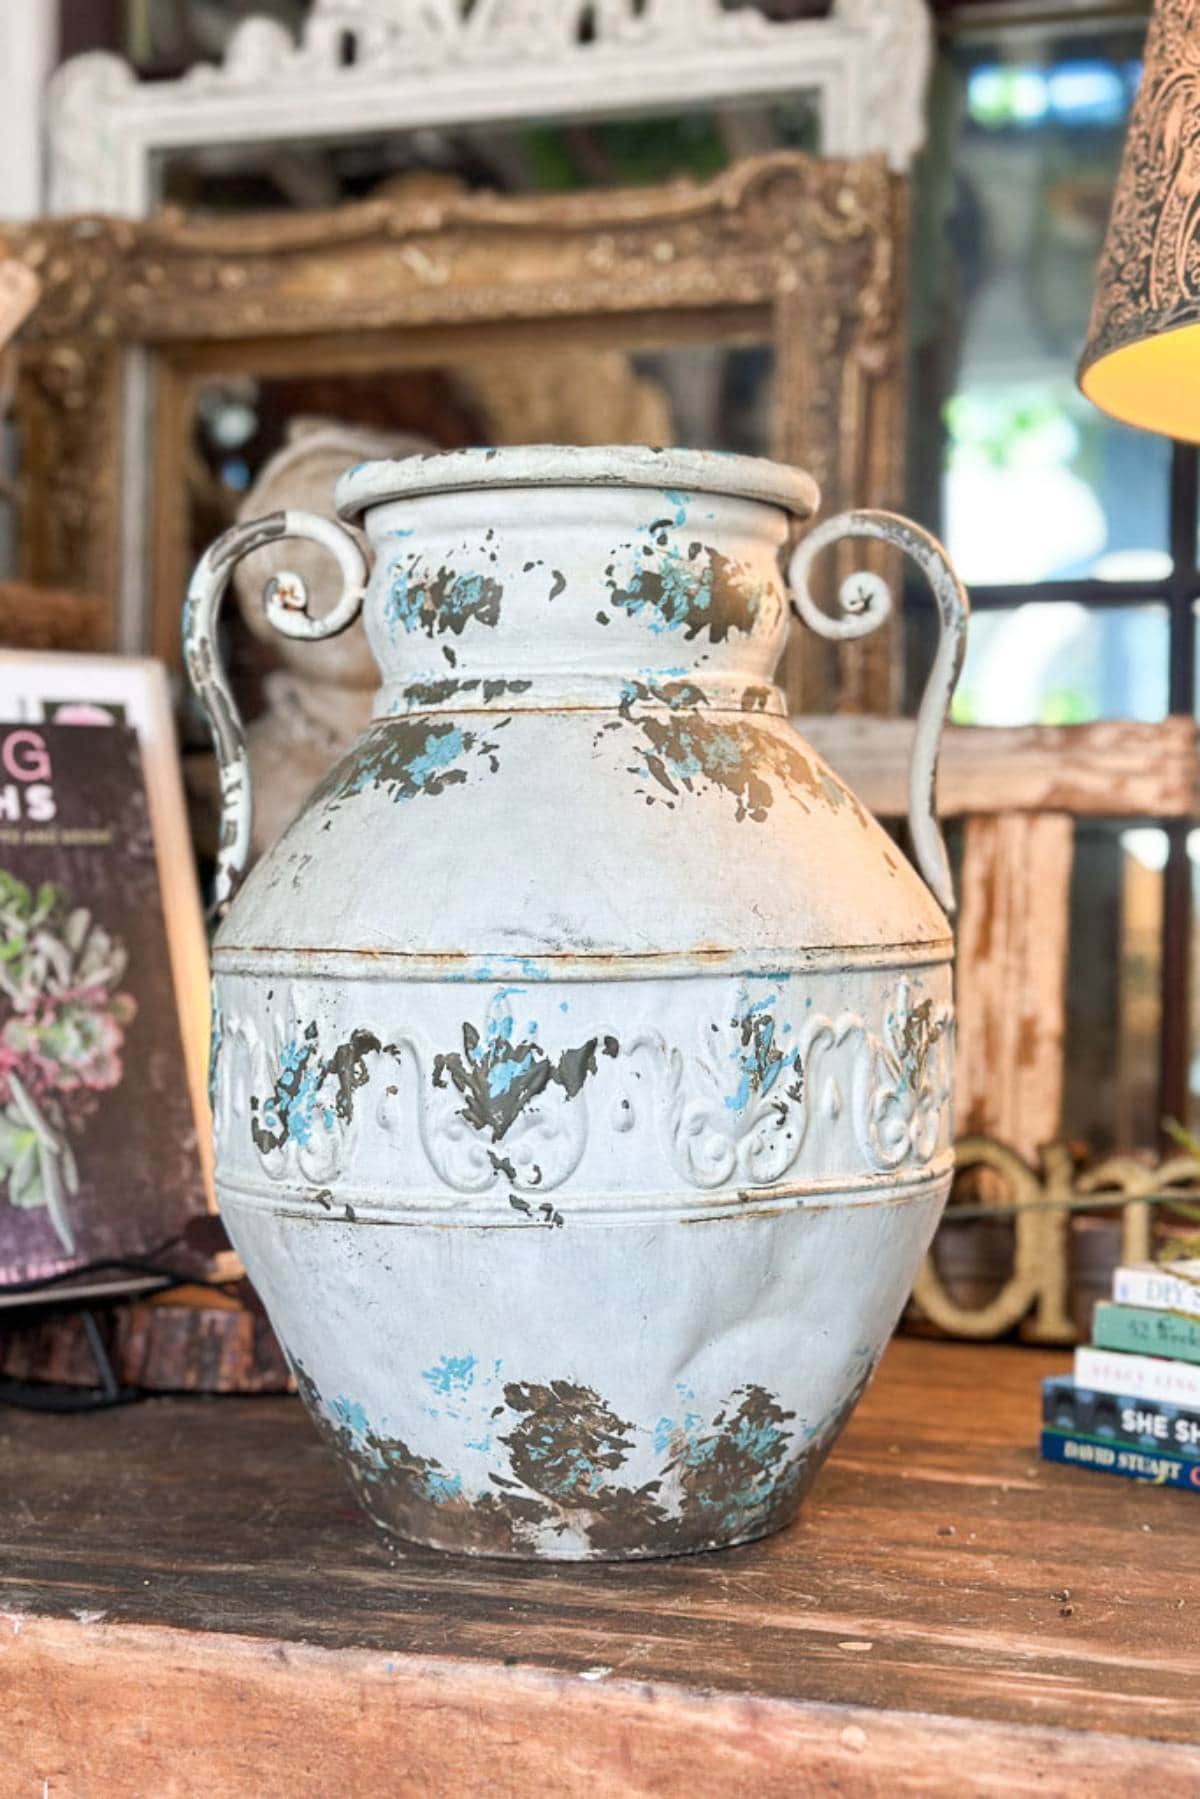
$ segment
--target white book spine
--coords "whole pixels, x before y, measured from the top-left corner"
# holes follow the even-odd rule
[[[1112,1298],[1119,1303],[1160,1310],[1176,1311],[1200,1318],[1200,1264],[1192,1264],[1196,1271],[1193,1278],[1150,1266],[1123,1266],[1116,1269],[1113,1279]]]
[[[1074,1359],[1074,1379],[1076,1386],[1090,1391],[1196,1407],[1200,1405],[1200,1366],[1166,1358],[1145,1356],[1089,1347],[1076,1348]]]

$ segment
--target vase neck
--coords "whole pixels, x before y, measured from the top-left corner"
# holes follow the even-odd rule
[[[375,717],[439,710],[617,709],[641,701],[674,707],[703,705],[724,711],[784,710],[773,679],[787,633],[788,610],[778,559],[788,526],[784,512],[763,503],[703,495],[598,487],[589,489],[519,489],[430,495],[380,506],[366,518],[375,563],[363,621],[382,679]]]

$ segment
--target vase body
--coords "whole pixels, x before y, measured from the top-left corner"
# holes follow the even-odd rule
[[[372,1516],[387,1532],[449,1550],[536,1557],[638,1557],[712,1548],[759,1536],[790,1519],[893,1330],[944,1203],[951,1175],[952,944],[945,916],[902,853],[789,724],[773,677],[789,615],[779,560],[793,514],[813,504],[807,477],[761,464],[673,452],[470,452],[352,470],[338,488],[342,514],[364,524],[374,557],[363,617],[383,677],[372,721],[233,900],[215,942],[212,1084],[219,1204],[314,1416]]]

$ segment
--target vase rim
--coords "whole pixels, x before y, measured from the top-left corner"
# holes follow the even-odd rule
[[[334,500],[339,517],[353,523],[372,507],[398,499],[456,491],[535,486],[556,487],[612,487],[699,492],[771,504],[799,518],[810,518],[820,505],[820,490],[814,478],[801,468],[768,459],[718,451],[652,447],[644,445],[588,446],[529,445],[498,448],[470,448],[436,452],[395,460],[372,460],[353,465],[337,480]]]

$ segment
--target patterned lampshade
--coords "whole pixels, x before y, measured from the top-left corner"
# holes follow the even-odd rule
[[[1134,106],[1098,274],[1088,334],[1079,369],[1081,390],[1101,409],[1126,422],[1184,440],[1200,441],[1200,0],[1158,0],[1148,32],[1142,78]]]

